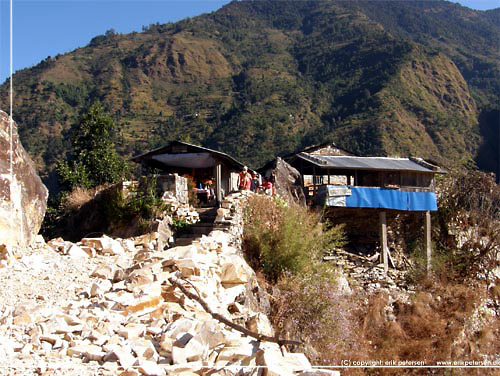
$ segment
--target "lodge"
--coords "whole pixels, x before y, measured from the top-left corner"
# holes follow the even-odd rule
[[[373,210],[378,211],[380,224],[380,238],[384,267],[387,272],[390,256],[387,244],[387,226],[386,211],[421,212],[425,213],[425,240],[428,263],[430,267],[431,247],[431,219],[430,212],[437,211],[437,204],[434,186],[434,178],[436,174],[442,174],[447,172],[434,163],[420,158],[363,157],[338,147],[333,142],[307,148],[300,151],[283,157],[283,159],[299,171],[301,178],[301,183],[308,203],[334,209],[337,208]]]
[[[131,160],[137,163],[140,163],[143,170],[143,176],[147,169],[157,169],[163,174],[176,174],[190,178],[199,197],[204,198],[203,201],[217,205],[221,202],[225,194],[238,190],[238,175],[244,165],[232,157],[225,153],[180,141],[173,141],[167,145],[138,156],[132,158]]]

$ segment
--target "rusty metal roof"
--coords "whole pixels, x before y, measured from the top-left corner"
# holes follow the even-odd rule
[[[338,169],[372,170],[395,171],[404,171],[428,173],[444,173],[447,172],[421,159],[411,158],[368,157],[350,156],[331,156],[311,155],[307,153],[299,153],[298,156],[304,160],[323,168]]]

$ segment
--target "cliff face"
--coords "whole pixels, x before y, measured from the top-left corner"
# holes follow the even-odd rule
[[[231,3],[216,12],[173,24],[157,25],[143,33],[97,36],[86,46],[67,54],[47,59],[34,67],[15,74],[15,116],[21,125],[20,137],[45,177],[68,149],[71,130],[82,111],[95,101],[101,101],[120,126],[120,150],[125,155],[135,154],[176,139],[197,143],[227,152],[256,168],[276,156],[311,144],[332,140],[361,154],[398,155],[416,154],[453,164],[476,158],[490,131],[498,128],[498,118],[478,126],[478,118],[491,119],[483,112],[497,109],[500,95],[498,73],[498,12],[478,12],[444,1],[325,1],[240,1]],[[7,104],[7,84],[0,87],[0,103]],[[477,158],[488,169],[485,158]]]
[[[26,246],[33,241],[39,230],[45,213],[48,191],[38,176],[33,162],[21,144],[17,132],[17,124],[13,122],[12,153],[12,174],[11,172],[9,116],[4,112],[0,111],[0,244],[15,246]]]

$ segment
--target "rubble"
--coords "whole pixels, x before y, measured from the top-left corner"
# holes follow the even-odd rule
[[[57,371],[63,365],[71,365],[58,374],[70,375],[104,375],[164,375],[215,374],[209,370],[224,369],[224,375],[251,374],[259,365],[268,367],[268,375],[285,375],[306,372],[312,375],[317,374],[303,354],[291,354],[277,344],[258,340],[235,329],[216,318],[223,317],[230,322],[246,325],[246,330],[266,336],[274,336],[273,330],[266,315],[260,311],[253,294],[258,291],[256,276],[241,254],[242,215],[241,202],[245,196],[236,194],[227,197],[224,204],[228,211],[219,220],[230,224],[223,230],[215,230],[189,246],[158,250],[155,234],[128,239],[86,238],[75,244],[59,239],[52,240],[37,251],[37,260],[32,256],[24,262],[38,266],[29,270],[30,278],[38,278],[41,284],[32,290],[20,301],[16,300],[17,295],[2,290],[3,304],[0,308],[0,366],[13,371],[19,367]],[[9,276],[13,282],[24,280],[26,268],[16,273],[13,265],[0,270],[0,281],[10,286]],[[171,282],[174,278],[182,283],[185,289],[205,302],[208,310],[196,299],[192,299]]]

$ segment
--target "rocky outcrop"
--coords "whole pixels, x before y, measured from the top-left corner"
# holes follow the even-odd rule
[[[26,246],[33,241],[39,230],[45,213],[48,191],[37,174],[34,163],[21,144],[18,136],[16,123],[12,122],[13,126],[12,135],[12,172],[11,170],[9,116],[4,112],[0,110],[0,244],[11,246]]]
[[[289,203],[295,203],[301,205],[306,205],[306,200],[302,186],[300,173],[293,167],[279,157],[278,157],[265,171],[261,171],[265,178],[274,184],[275,194],[277,195]]]

